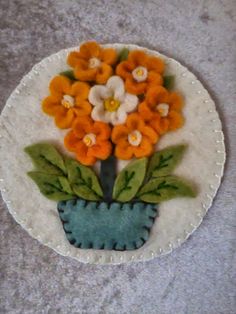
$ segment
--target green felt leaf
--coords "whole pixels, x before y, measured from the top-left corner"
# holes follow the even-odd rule
[[[126,202],[131,200],[135,196],[143,181],[145,176],[147,164],[147,158],[142,158],[134,161],[128,164],[119,174],[116,179],[113,190],[113,199],[114,199],[121,202]]]
[[[187,182],[181,178],[174,176],[167,176],[165,177],[156,178],[151,180],[146,184],[142,187],[138,194],[138,198],[139,198],[143,201],[150,203],[158,203],[169,200],[176,197],[195,197],[196,194],[188,182]]]
[[[169,89],[173,89],[175,81],[175,76],[173,75],[167,75],[169,76],[164,76],[163,79],[164,80],[163,85],[166,89],[171,90]]]
[[[186,148],[186,145],[179,145],[175,146],[171,146],[167,148],[157,152],[153,154],[150,160],[147,172],[147,178],[149,179],[152,177],[158,177],[165,176],[171,174],[171,173],[181,160],[184,152]]]
[[[100,199],[103,195],[103,193],[97,177],[93,170],[90,168],[82,165],[78,162],[72,159],[67,158],[69,159],[66,159],[66,166],[68,173],[68,178],[71,185],[72,189],[76,195],[86,200],[90,200],[95,201]]]
[[[50,199],[55,201],[68,200],[75,198],[75,196],[71,190],[69,186],[69,183],[66,178],[61,176],[43,173],[36,171],[31,171],[33,172],[28,172],[29,177],[36,183],[41,193],[46,197]]]
[[[68,70],[66,71],[60,72],[59,74],[68,78],[71,80],[76,80],[76,78],[75,78],[73,70]]]
[[[67,172],[66,171],[65,165],[62,157],[54,147],[53,145],[45,143],[39,143],[27,147],[24,149],[26,153],[30,156],[37,170],[48,174],[62,175]]]
[[[125,48],[123,48],[120,52],[118,56],[118,63],[119,63],[123,61],[127,60],[129,53],[129,49]]]

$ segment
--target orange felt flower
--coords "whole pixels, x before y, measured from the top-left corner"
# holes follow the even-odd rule
[[[50,96],[45,98],[42,103],[42,110],[47,114],[55,118],[55,123],[57,127],[62,129],[71,127],[73,122],[77,116],[85,116],[89,115],[92,109],[90,104],[87,99],[89,92],[89,85],[83,82],[78,82],[72,83],[67,77],[61,76],[55,76],[51,81],[49,87],[50,92]]]
[[[79,51],[75,51],[71,52],[68,56],[67,62],[70,66],[74,68],[74,74],[76,78],[82,81],[94,81],[100,84],[104,84],[113,73],[112,65],[116,63],[117,58],[117,54],[115,49],[111,48],[102,48],[100,45],[93,41],[87,42],[81,45]]]
[[[109,139],[111,130],[108,124],[99,121],[93,122],[88,116],[83,118],[77,118],[74,123],[71,131],[65,136],[64,140],[64,144],[67,149],[72,152],[76,153],[76,157],[78,161],[85,165],[93,165],[97,159],[103,160],[107,159],[110,155],[112,151],[112,145]]]
[[[127,60],[120,63],[116,68],[116,74],[123,78],[125,81],[125,85],[127,92],[138,95],[146,92],[150,87],[163,84],[163,79],[161,75],[164,70],[164,62],[160,58],[152,56],[147,55],[144,51],[138,50],[134,50],[129,53]]]
[[[183,101],[182,96],[175,92],[168,92],[165,88],[161,86],[156,87],[151,89],[147,92],[145,100],[139,105],[138,110],[141,115],[145,121],[148,121],[151,126],[160,134],[162,134],[168,131],[173,131],[183,126],[184,119],[181,113],[181,110],[183,106]]]
[[[151,127],[147,125],[138,113],[131,113],[126,120],[126,124],[120,125],[115,126],[112,131],[112,141],[116,144],[115,149],[115,155],[117,158],[126,160],[130,159],[134,156],[140,158],[146,156],[150,156],[153,152],[154,148],[154,144],[158,141],[159,136]]]

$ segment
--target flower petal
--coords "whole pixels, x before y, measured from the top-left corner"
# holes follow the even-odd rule
[[[144,121],[143,120],[139,114],[137,113],[133,113],[129,115],[128,116],[126,123],[127,127],[128,127],[129,131],[136,130],[141,130],[145,125]]]
[[[148,101],[143,101],[143,102],[139,104],[138,109],[139,112],[141,116],[144,120],[145,121],[150,121],[148,120],[152,119],[154,113],[153,112],[150,108],[147,102]]]
[[[110,115],[110,122],[114,125],[121,124],[125,123],[127,117],[127,113],[126,112],[122,106],[120,106],[118,110],[115,112],[111,112]]]
[[[94,85],[90,90],[89,95],[89,102],[94,106],[103,106],[104,99],[106,99],[112,96],[112,94],[110,90],[105,86]]]
[[[140,50],[134,50],[130,52],[128,57],[128,61],[130,61],[134,63],[136,68],[138,66],[142,66],[146,67],[147,57],[146,53],[144,51]]]
[[[112,144],[108,141],[99,141],[98,144],[96,144],[92,146],[88,149],[88,156],[93,156],[99,159],[103,160],[107,159],[110,155],[112,151]]]
[[[73,130],[76,135],[79,139],[82,139],[87,133],[91,133],[92,125],[91,119],[87,117],[80,117],[76,119],[73,124]]]
[[[76,82],[72,85],[71,90],[71,95],[77,97],[75,96],[79,96],[81,100],[82,99],[86,99],[88,98],[89,90],[90,89],[89,85],[83,82]]]
[[[133,155],[133,147],[129,144],[127,140],[122,140],[118,142],[118,143],[115,147],[115,155],[118,159],[127,160],[131,159]]]
[[[169,130],[172,131],[177,129],[183,126],[184,122],[184,120],[183,116],[179,113],[175,111],[170,111],[168,117],[170,122],[169,126]]]
[[[85,116],[90,114],[92,110],[92,106],[91,105],[89,102],[84,100],[85,101],[79,101],[77,96],[76,101],[76,103],[74,107],[73,108],[73,109],[75,112],[77,116]]]
[[[102,141],[109,139],[111,132],[111,130],[108,124],[102,122],[96,121],[98,122],[95,122],[92,129],[92,134],[93,132],[96,136],[97,140]]]
[[[156,130],[157,133],[161,135],[167,132],[168,131],[170,122],[168,118],[161,118],[159,114],[157,113],[155,114],[154,114],[152,118],[149,122],[151,127],[155,130]]]
[[[88,156],[88,148],[82,141],[78,143],[76,152],[76,156],[77,160],[83,164],[88,166],[93,165],[96,161],[96,157],[92,156]]]
[[[87,59],[89,59],[93,57],[99,57],[101,53],[101,48],[99,44],[97,42],[93,41],[83,43],[80,47],[80,51],[81,55],[82,56]]]
[[[71,82],[68,78],[64,76],[59,75],[55,77],[54,77],[51,81],[49,85],[49,89],[52,95],[59,95],[66,94],[70,94]]]
[[[129,61],[124,61],[120,63],[119,63],[116,68],[116,74],[123,78],[124,79],[126,79],[128,77],[132,77],[131,71],[132,73],[132,71],[135,67],[134,63],[133,63]]]
[[[66,135],[64,139],[64,144],[66,148],[67,149],[72,152],[76,151],[77,149],[78,144],[79,140],[77,136],[76,135],[72,129],[71,131],[69,131]]]
[[[60,111],[61,103],[61,98],[50,95],[51,96],[46,97],[42,102],[42,108],[43,112],[51,116],[55,116],[56,112],[57,113],[59,109]]]
[[[147,66],[149,70],[152,70],[158,73],[161,73],[162,74],[164,70],[165,66],[164,61],[160,58],[153,56],[149,56],[147,59]]]
[[[94,81],[96,77],[97,71],[97,69],[95,68],[89,68],[88,66],[88,62],[84,60],[80,59],[77,63],[77,64],[74,70],[74,74],[76,78],[82,81]]]
[[[114,127],[112,131],[111,137],[113,142],[116,143],[122,139],[126,139],[128,138],[128,134],[129,132],[126,126],[124,125],[118,125]]]
[[[77,64],[81,57],[80,53],[77,51],[73,51],[71,52],[70,52],[67,58],[67,64],[74,68]]]
[[[148,82],[149,87],[153,87],[152,86],[156,87],[156,85],[162,85],[163,83],[163,79],[161,75],[160,74],[153,71],[149,71],[148,74],[147,82]]]
[[[141,142],[139,146],[137,147],[133,147],[133,150],[135,157],[139,158],[149,156],[152,154],[153,150],[154,149],[152,144],[151,144],[149,140],[148,140],[144,137],[143,137]]]
[[[94,107],[91,114],[92,119],[96,121],[109,122],[109,119],[108,121],[106,115],[105,117],[105,113],[104,106],[102,105],[98,105]]]
[[[112,67],[109,65],[105,63],[102,63],[100,67],[98,69],[96,76],[96,82],[99,84],[105,84],[110,76],[112,75],[113,71]]]
[[[116,64],[115,63],[117,59],[117,54],[115,49],[111,48],[105,48],[107,49],[103,49],[101,53],[101,60],[107,64],[110,65]]]
[[[106,84],[106,86],[110,89],[112,93],[112,97],[120,101],[122,101],[125,93],[124,83],[122,79],[118,76],[113,76],[109,78]]]
[[[183,105],[183,99],[181,95],[175,92],[172,92],[171,94],[170,92],[169,101],[171,109],[171,110],[180,111],[182,109]]]
[[[131,77],[127,77],[125,83],[125,87],[127,91],[128,92],[132,94],[139,95],[144,93],[146,89],[147,85],[147,83],[145,82],[137,82],[130,76]]]
[[[73,122],[75,118],[75,114],[74,114],[73,110],[69,109],[65,109],[65,111],[61,112],[56,114],[55,119],[55,123],[58,128],[64,129],[69,128],[71,127]]]
[[[154,129],[148,126],[146,126],[142,128],[142,135],[148,139],[152,144],[154,144],[158,141],[159,137],[157,133],[154,130]]]
[[[134,110],[137,106],[138,102],[138,97],[135,95],[131,95],[133,94],[126,93],[123,101],[123,104],[126,112],[130,112]]]
[[[156,106],[157,104],[162,103],[168,103],[169,98],[168,93],[168,91],[162,86],[154,86],[156,87],[151,87],[148,91],[146,97],[147,102],[150,108],[150,109]]]

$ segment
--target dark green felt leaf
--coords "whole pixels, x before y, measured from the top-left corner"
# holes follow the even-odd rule
[[[121,202],[126,202],[131,200],[135,196],[141,185],[144,179],[146,171],[147,163],[147,158],[142,158],[134,161],[128,164],[119,174],[116,179],[113,190],[113,199],[114,199]]]
[[[163,85],[166,89],[170,90],[173,89],[175,81],[175,77],[174,75],[170,75],[168,76],[164,76],[163,79],[164,80]]]
[[[125,48],[123,48],[120,52],[118,56],[118,63],[119,63],[123,61],[127,60],[129,53],[129,49]]]
[[[146,184],[142,187],[138,194],[138,198],[139,198],[143,201],[150,203],[158,203],[169,200],[176,197],[195,197],[196,194],[188,182],[187,182],[181,178],[174,176],[167,176],[165,177],[156,178],[151,180]]]
[[[78,162],[72,159],[67,158],[69,159],[66,159],[66,166],[68,173],[68,178],[71,185],[72,189],[76,195],[84,199],[94,201],[99,200],[103,195],[103,193],[97,177],[93,170],[90,168],[82,165]]]
[[[69,183],[67,182],[65,177],[61,177],[57,175],[48,174],[39,172],[37,171],[31,171],[33,172],[28,172],[29,177],[36,183],[41,193],[46,197],[50,199],[55,201],[68,200],[75,198],[75,194],[74,196],[69,186]]]
[[[64,76],[70,79],[71,80],[76,80],[76,78],[75,78],[73,70],[69,70],[61,72],[60,71],[60,75]]]
[[[186,145],[179,145],[175,146],[171,146],[167,148],[157,152],[153,154],[150,160],[147,172],[147,178],[149,179],[152,177],[158,177],[165,176],[171,174],[171,173],[181,160],[184,152],[186,148]]]
[[[53,145],[45,143],[39,143],[27,147],[24,149],[26,153],[30,156],[37,170],[48,174],[62,175],[67,172],[66,171],[65,165],[62,157],[54,147]]]

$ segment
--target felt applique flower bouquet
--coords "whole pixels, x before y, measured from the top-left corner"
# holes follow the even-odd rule
[[[62,156],[54,146],[48,143],[38,143],[24,148],[34,162],[35,170],[28,173],[38,186],[42,194],[52,200],[58,201],[58,210],[67,238],[72,245],[83,249],[132,250],[141,247],[148,239],[153,224],[157,215],[157,203],[177,197],[194,197],[195,193],[188,182],[172,174],[175,166],[181,161],[186,145],[175,145],[159,151],[156,145],[160,137],[166,133],[180,128],[184,122],[182,112],[183,100],[180,94],[173,91],[173,76],[164,76],[165,66],[163,60],[158,57],[149,55],[140,50],[129,51],[126,47],[119,52],[112,48],[103,48],[95,42],[89,42],[82,44],[79,50],[69,53],[67,61],[72,69],[61,73],[52,79],[49,86],[50,95],[45,98],[42,103],[43,112],[53,117],[56,127],[69,130],[64,139],[64,146],[75,157]],[[119,173],[117,169],[117,160],[128,160],[128,164]],[[97,176],[92,166],[99,161],[100,170]]]

